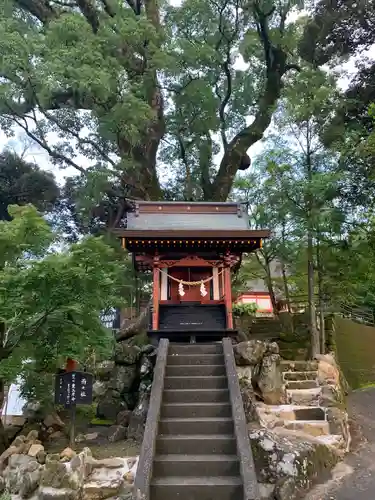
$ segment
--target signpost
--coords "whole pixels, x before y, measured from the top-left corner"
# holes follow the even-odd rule
[[[70,445],[73,449],[75,442],[75,429],[76,407],[78,405],[88,405],[92,403],[93,397],[93,375],[89,373],[76,371],[67,371],[60,374],[56,375],[55,384],[55,405],[62,405],[66,408],[71,410],[71,422]]]

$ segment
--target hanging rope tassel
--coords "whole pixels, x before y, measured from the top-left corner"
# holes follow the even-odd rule
[[[204,283],[202,279],[200,287],[200,292],[202,297],[205,297],[207,294],[206,288]]]

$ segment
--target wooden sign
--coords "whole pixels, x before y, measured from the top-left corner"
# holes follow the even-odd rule
[[[77,405],[88,405],[92,403],[93,397],[93,375],[85,372],[72,371],[70,372],[66,372],[56,375],[55,384],[55,405],[62,405],[66,408],[70,408]]]

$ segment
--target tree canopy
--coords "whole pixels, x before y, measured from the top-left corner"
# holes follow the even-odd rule
[[[0,155],[0,220],[10,220],[10,216],[8,209],[8,205],[24,205],[29,203],[33,205],[44,212],[52,210],[60,194],[60,189],[56,183],[53,175],[42,170],[36,165],[26,161],[21,157],[16,154],[9,151],[3,151]]]
[[[158,199],[169,196],[221,201],[228,198],[237,171],[249,168],[248,149],[262,138],[269,125],[283,85],[290,85],[298,68],[297,43],[301,30],[298,22],[287,22],[289,14],[303,5],[297,0],[273,2],[234,0],[186,0],[177,6],[167,2],[129,0],[122,2],[115,0],[64,2],[57,0],[1,0],[0,31],[0,51],[4,54],[0,87],[0,114],[3,128],[10,134],[15,124],[49,154],[54,164],[60,167],[73,167],[82,177],[80,184],[92,189],[91,177],[107,178],[102,193],[111,199],[112,217],[104,222],[112,225],[124,212],[123,198],[130,195],[144,199]],[[78,154],[82,154],[91,164],[89,170],[80,164]]]
[[[17,375],[37,370],[41,388],[45,382],[42,373],[52,374],[69,357],[83,362],[88,349],[94,349],[98,356],[109,351],[113,341],[112,332],[102,324],[100,313],[118,304],[121,296],[124,276],[122,262],[114,250],[99,238],[88,237],[57,252],[52,249],[59,241],[46,222],[31,205],[23,207],[13,206],[8,209],[13,220],[0,222],[0,380],[13,381]]]

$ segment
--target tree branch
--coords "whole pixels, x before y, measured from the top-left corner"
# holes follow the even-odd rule
[[[96,34],[99,28],[99,17],[98,12],[95,7],[91,1],[92,0],[76,0],[77,4],[79,7],[82,13],[83,14],[90,25],[94,34]]]
[[[269,18],[273,13],[275,9],[271,9],[268,13],[263,13],[257,0],[254,4],[254,14],[257,27],[258,35],[263,47],[266,77],[264,91],[258,102],[258,109],[255,115],[254,120],[251,124],[240,131],[236,135],[230,142],[225,152],[215,179],[213,185],[213,191],[212,195],[214,200],[218,200],[225,201],[228,196],[235,176],[240,166],[242,159],[252,145],[262,139],[265,131],[270,125],[274,109],[281,92],[282,86],[282,78],[288,69],[292,69],[287,64],[287,53],[279,46],[274,46],[269,33]]]
[[[86,170],[77,164],[72,160],[64,155],[55,151],[50,148],[45,140],[43,140],[30,131],[28,126],[27,119],[33,119],[32,117],[18,116],[16,119],[17,113],[9,107],[9,109],[11,112],[12,118],[17,125],[22,128],[29,137],[45,150],[46,150],[51,157],[65,162],[69,165],[81,172],[82,174],[86,175]],[[37,122],[37,121],[34,115],[34,121]]]
[[[55,11],[47,0],[15,0],[15,3],[21,8],[25,10],[34,16],[40,21],[45,24],[52,20],[54,18],[59,14]]]
[[[128,339],[140,333],[147,325],[148,320],[152,302],[152,296],[148,304],[138,317],[129,325],[125,327],[123,323],[116,337],[116,341],[119,342],[123,340]]]

